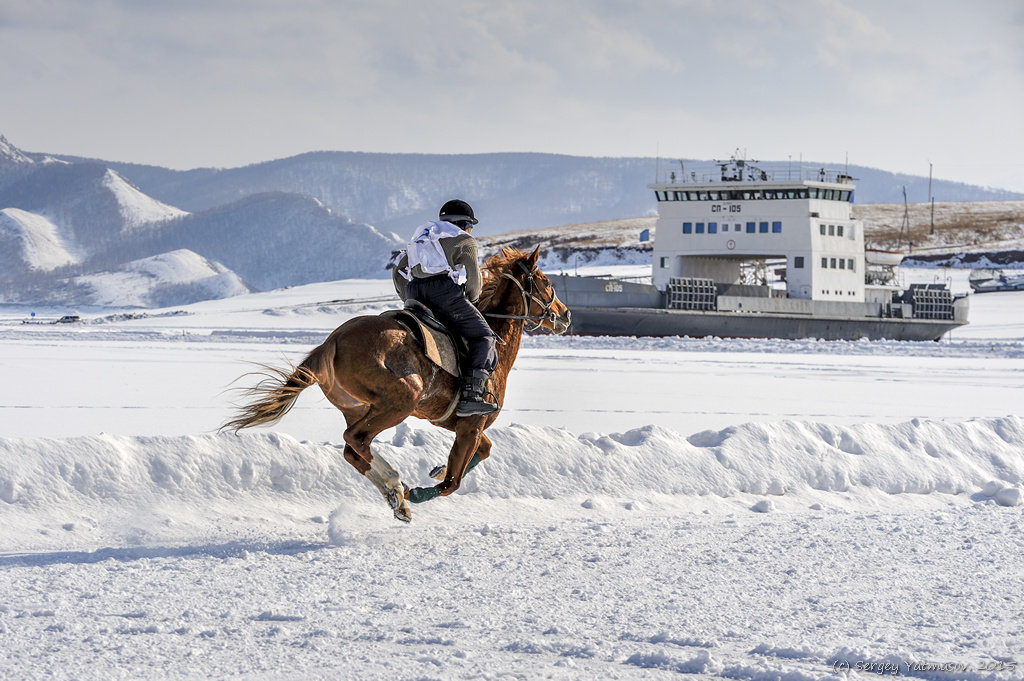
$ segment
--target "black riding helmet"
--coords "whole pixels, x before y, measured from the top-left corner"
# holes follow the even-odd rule
[[[454,199],[446,202],[441,208],[439,212],[439,219],[459,226],[465,228],[467,222],[470,226],[478,223],[472,208],[469,204],[462,200]]]

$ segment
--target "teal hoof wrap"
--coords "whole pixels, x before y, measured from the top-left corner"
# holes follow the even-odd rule
[[[409,493],[409,501],[413,503],[422,503],[433,499],[439,496],[440,494],[439,490],[435,487],[417,487],[411,489]]]

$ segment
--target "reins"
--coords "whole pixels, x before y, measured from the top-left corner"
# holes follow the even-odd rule
[[[556,298],[554,291],[552,291],[550,300],[544,301],[534,294],[535,283],[534,274],[538,271],[535,266],[531,271],[520,260],[517,264],[527,276],[529,291],[513,276],[507,272],[503,272],[501,276],[510,280],[520,289],[524,305],[525,314],[519,315],[492,313],[484,313],[487,317],[506,319],[530,321],[535,325],[529,329],[530,332],[539,329],[544,321],[556,321],[558,317],[551,311]],[[531,302],[537,303],[542,309],[540,315],[529,315]]]

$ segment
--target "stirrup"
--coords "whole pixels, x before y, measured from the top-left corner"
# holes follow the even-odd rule
[[[485,401],[481,398],[473,398],[471,399],[464,399],[460,401],[456,409],[456,415],[462,417],[470,416],[487,415],[497,412],[500,408],[497,404]]]

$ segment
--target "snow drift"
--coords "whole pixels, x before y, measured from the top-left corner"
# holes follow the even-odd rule
[[[492,430],[493,456],[468,476],[458,494],[490,499],[551,500],[598,509],[658,497],[712,497],[736,500],[754,511],[770,511],[784,498],[807,507],[834,493],[836,504],[900,505],[900,495],[963,495],[1008,506],[1019,505],[1024,474],[1024,419],[1015,416],[955,423],[916,421],[895,425],[838,426],[798,422],[750,424],[686,436],[652,425],[624,433],[575,435],[564,430],[517,425]],[[202,517],[296,517],[327,512],[340,502],[381,504],[376,491],[342,460],[342,446],[298,441],[288,435],[266,433],[169,437],[92,436],[63,439],[0,439],[0,520],[23,529],[21,541],[48,544],[85,527],[95,539],[164,536],[169,523],[181,521],[183,507]],[[408,485],[428,484],[428,470],[446,459],[452,436],[445,431],[401,425],[391,440],[378,443],[375,450],[399,469]]]

